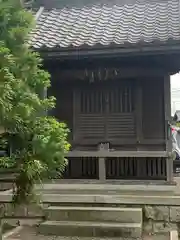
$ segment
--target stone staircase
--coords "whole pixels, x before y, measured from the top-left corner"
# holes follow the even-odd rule
[[[143,204],[152,203],[152,196],[165,196],[172,195],[175,187],[174,185],[167,185],[163,183],[147,184],[123,182],[119,183],[111,182],[104,184],[99,182],[91,181],[80,183],[75,181],[61,181],[56,183],[44,185],[43,190],[37,185],[37,191],[40,191],[43,195],[44,202],[49,203],[45,210],[45,221],[40,224],[38,228],[39,234],[46,236],[50,235],[59,236],[58,240],[64,237],[71,237],[76,239],[95,238],[124,239],[130,240],[135,239],[145,239],[142,237],[143,233]],[[161,236],[163,240],[170,239],[166,236]],[[139,202],[142,207],[137,207],[138,203]],[[146,201],[143,197],[146,196]]]
[[[40,224],[33,227],[34,234],[37,238],[30,238],[34,240],[38,239],[77,240],[132,240],[136,239],[143,240],[170,240],[170,230],[176,230],[175,222],[169,220],[165,226],[164,222],[168,209],[168,219],[171,220],[170,208],[161,205],[171,204],[178,205],[180,197],[173,196],[174,186],[161,184],[155,185],[120,184],[112,183],[105,184],[93,182],[89,183],[65,183],[62,181],[57,183],[50,183],[39,186],[36,186],[37,193],[42,197],[43,207],[40,212],[41,220]],[[1,202],[7,202],[11,200],[10,191],[1,193]],[[36,216],[37,212],[32,205],[32,208],[28,208],[28,216]],[[148,220],[149,216],[145,213],[150,213],[150,219],[154,222]],[[23,230],[28,237],[29,235],[26,230]],[[24,234],[22,240],[27,238]],[[12,236],[11,240],[16,238]]]
[[[4,191],[7,190],[12,189],[16,174],[17,174],[17,170],[13,168],[0,168],[0,191]],[[7,155],[7,152],[5,151],[0,149],[0,157],[3,157]],[[0,130],[1,132],[1,128]]]
[[[131,239],[137,239],[141,238],[142,234],[142,208],[111,207],[85,206],[50,206],[45,210],[47,218],[45,222],[41,223],[38,230],[40,234],[45,235],[67,236],[82,237],[119,237]]]
[[[16,174],[17,176],[17,171],[14,169],[0,169],[0,191],[4,191],[9,190],[13,188],[13,184],[15,180]]]

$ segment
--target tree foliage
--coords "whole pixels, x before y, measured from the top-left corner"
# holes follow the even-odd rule
[[[45,177],[60,175],[66,166],[65,154],[69,149],[69,145],[67,141],[68,130],[65,124],[58,122],[55,118],[45,115],[44,113],[56,106],[54,97],[42,98],[42,94],[44,90],[50,87],[50,75],[42,69],[42,61],[38,54],[31,49],[28,45],[28,37],[31,30],[34,26],[33,15],[22,7],[20,0],[0,0],[0,126],[4,127],[6,138],[6,144],[9,143],[13,146],[13,151],[11,155],[0,159],[0,167],[12,167],[17,169],[18,173],[15,184],[14,202],[19,204],[28,202],[34,198],[34,193],[33,189],[34,183],[41,180]]]

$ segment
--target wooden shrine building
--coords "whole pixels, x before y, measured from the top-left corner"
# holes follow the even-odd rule
[[[107,179],[150,180],[159,180],[172,181],[172,160],[168,157],[171,152],[171,137],[169,123],[171,119],[170,94],[170,75],[178,72],[180,68],[180,0],[50,0],[38,0],[34,7],[36,11],[36,29],[32,31],[31,45],[35,50],[40,52],[44,60],[44,66],[51,74],[52,87],[47,94],[57,97],[57,107],[50,114],[54,115],[61,121],[66,122],[71,131],[69,137],[72,147],[68,156],[69,164],[63,178],[74,179],[99,179],[103,181]]]

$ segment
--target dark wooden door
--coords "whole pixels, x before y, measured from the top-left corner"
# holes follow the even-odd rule
[[[133,84],[130,82],[124,82],[126,83],[106,84],[90,84],[84,87],[78,89],[74,91],[74,137],[75,142],[83,144],[97,144],[101,142],[117,142],[124,139],[131,139],[136,137],[135,125],[134,102],[134,91]]]

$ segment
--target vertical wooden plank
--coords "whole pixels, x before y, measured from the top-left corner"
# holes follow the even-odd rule
[[[128,111],[128,90],[127,85],[124,89],[124,109],[127,114]]]
[[[159,158],[155,158],[153,163],[152,170],[154,176],[157,177],[158,177],[157,173],[158,175],[158,166]]]
[[[130,169],[130,175],[133,176],[134,169],[133,158],[129,158],[130,166],[129,165]]]
[[[131,112],[132,112],[132,89],[130,86],[128,89],[128,94],[129,100],[128,98],[129,102],[128,104],[129,108],[128,111]]]
[[[143,118],[142,113],[142,100],[143,102],[142,95],[142,86],[140,81],[138,79],[136,83],[135,101],[135,105],[136,119],[136,128],[137,144],[137,150],[140,150],[138,146],[138,145],[143,139],[143,129],[142,122]]]
[[[105,181],[106,179],[106,158],[102,157],[101,159],[101,157],[98,159],[99,163],[99,180],[101,181]],[[99,147],[99,151],[100,151],[109,150],[105,148],[107,147],[107,146],[103,144],[100,144]]]
[[[111,112],[111,110],[109,104],[109,95],[111,95],[107,93],[110,93],[106,90],[105,92],[104,90],[105,98],[105,105],[104,120],[104,137],[105,141],[108,141],[108,117]]]
[[[48,94],[47,90],[49,89],[45,88],[44,88],[42,92],[42,99],[43,99],[47,98]]]
[[[120,175],[120,158],[117,158],[117,164],[116,168],[117,172],[117,176],[120,177],[121,173]]]
[[[123,92],[121,88],[119,90],[120,106],[120,111],[118,112],[122,113],[123,111]]]
[[[78,121],[77,119],[78,113],[80,109],[79,109],[81,105],[80,100],[81,100],[80,97],[80,91],[77,91],[75,88],[73,91],[73,141],[76,142],[78,137],[77,134],[78,136],[77,128],[78,130]]]
[[[165,76],[164,77],[164,107],[165,131],[166,146],[166,150],[170,155],[172,151],[171,135],[170,133],[169,122],[171,119],[171,103],[170,86],[170,77],[171,76],[167,75]],[[167,177],[167,181],[170,182],[173,180],[173,161],[171,157],[170,157],[166,159],[166,165]]]
[[[120,176],[123,177],[125,176],[124,169],[125,168],[124,163],[126,159],[124,161],[124,158],[120,158]]]
[[[104,181],[106,180],[106,173],[105,160],[107,159],[103,158],[99,158],[99,180]]]

